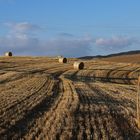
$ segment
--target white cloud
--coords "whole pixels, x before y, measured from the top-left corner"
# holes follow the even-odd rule
[[[8,27],[9,29],[8,37],[16,37],[21,39],[24,38],[22,39],[26,38],[31,35],[32,36],[36,34],[34,33],[42,29],[41,28],[41,27],[37,25],[26,22],[15,23],[9,22],[8,23],[4,23],[4,25]]]
[[[26,33],[30,31],[34,31],[39,30],[42,28],[37,25],[28,23],[28,22],[14,23],[9,22],[4,24],[12,30],[12,31],[17,32]]]
[[[91,49],[92,43],[92,39],[88,39],[84,37],[79,37],[81,38],[58,38],[50,40],[49,40],[45,42],[46,48],[51,55],[58,55],[56,54],[67,56],[77,57],[85,55],[89,55]]]
[[[90,51],[92,40],[87,40],[87,39],[83,37],[74,39],[58,38],[55,39],[41,40],[37,38],[11,38],[8,37],[4,38],[0,38],[0,46],[1,50],[5,51],[12,50],[18,54],[22,55],[61,55],[69,57],[75,57],[79,56],[88,55]]]
[[[102,46],[108,48],[106,47],[114,49],[118,49],[130,46],[138,42],[136,39],[128,37],[121,37],[115,36],[117,37],[113,37],[109,39],[100,38],[96,39],[95,44],[98,46]]]
[[[33,32],[41,29],[39,26],[27,23],[28,22],[23,22],[21,23],[6,23],[5,25],[10,28],[10,31],[9,31],[7,36],[2,38],[0,38],[0,47],[2,51],[6,50],[12,50],[18,54],[29,55],[62,55],[72,57],[87,55],[89,54],[89,51],[91,47],[92,41],[92,39],[88,37],[76,37],[71,34],[67,33],[62,33],[58,34],[55,38],[42,40],[32,34]]]
[[[100,50],[107,52],[107,50],[111,52],[111,50],[116,52],[116,50],[119,51],[123,50],[125,48],[130,48],[128,47],[135,43],[136,43],[136,41],[132,39],[133,40],[119,39],[114,40],[108,39],[109,40],[101,39],[96,39],[96,40],[92,38],[83,36],[84,37],[77,38],[79,37],[60,37],[55,37],[54,39],[50,39],[42,40],[36,37],[26,36],[25,37],[21,36],[21,38],[19,37],[6,37],[0,38],[0,50],[3,51],[7,51],[9,50],[13,51],[18,55],[61,55],[69,57],[79,57],[81,56],[92,55],[92,51],[94,56],[95,54],[96,56],[95,52],[102,51]],[[97,47],[99,46],[105,46],[103,47]]]
[[[13,54],[20,55],[62,55],[68,57],[77,57],[89,55],[96,55],[96,53],[101,51],[106,53],[108,49],[111,53],[110,49],[116,52],[116,50],[119,51],[124,49],[122,48],[127,48],[138,42],[136,39],[128,37],[113,37],[109,39],[101,38],[94,38],[88,35],[88,36],[77,37],[71,34],[67,33],[61,33],[53,39],[48,38],[43,40],[34,35],[34,32],[36,32],[43,28],[40,27],[40,26],[28,23],[29,22],[24,22],[20,23],[8,23],[4,24],[10,29],[7,35],[8,36],[0,37],[0,52],[11,51],[15,53]]]

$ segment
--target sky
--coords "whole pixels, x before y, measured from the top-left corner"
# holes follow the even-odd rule
[[[12,51],[14,55],[31,56],[53,56],[62,55],[66,57],[76,57],[96,55],[104,55],[121,52],[133,50],[140,50],[140,15],[139,17],[140,9],[140,0],[0,0],[0,55],[7,51]]]

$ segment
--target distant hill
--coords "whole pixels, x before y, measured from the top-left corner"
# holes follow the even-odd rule
[[[120,53],[112,54],[104,56],[100,55],[94,56],[88,56],[82,57],[79,59],[89,60],[96,59],[100,59],[106,61],[116,62],[120,62],[135,63],[140,63],[140,50],[136,50],[134,51],[122,52]]]
[[[113,54],[105,55],[100,55],[92,56],[88,56],[80,57],[80,59],[87,59],[100,58],[105,58],[118,56],[127,55],[133,55],[140,54],[140,50],[133,50],[135,51],[122,52]]]

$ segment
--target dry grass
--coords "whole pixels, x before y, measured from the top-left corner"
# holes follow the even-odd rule
[[[131,63],[129,62],[134,63],[140,63],[140,54],[137,54],[133,55],[128,55],[116,56],[102,59],[104,60],[112,62],[124,62]]]
[[[10,58],[0,57],[0,63],[1,67],[0,72],[0,140],[15,139],[49,139],[47,140],[56,139],[66,140],[73,139],[91,139],[89,140],[95,139],[106,140],[115,139],[119,140],[128,139],[140,139],[140,131],[137,126],[135,121],[137,117],[136,111],[137,77],[140,66],[139,64],[124,63],[120,63],[104,61],[85,61],[85,70],[73,70],[73,63],[76,59],[70,59],[68,64],[63,65],[58,63],[58,59],[42,57],[38,57],[34,58],[30,57],[14,57]]]

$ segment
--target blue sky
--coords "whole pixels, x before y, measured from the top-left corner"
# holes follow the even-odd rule
[[[11,51],[17,55],[47,55],[51,56],[58,55],[64,55],[70,57],[76,57],[88,55],[102,55],[119,52],[132,50],[136,50],[140,49],[140,15],[139,17],[140,9],[140,0],[74,0],[10,0],[0,0],[0,54],[6,51]]]

